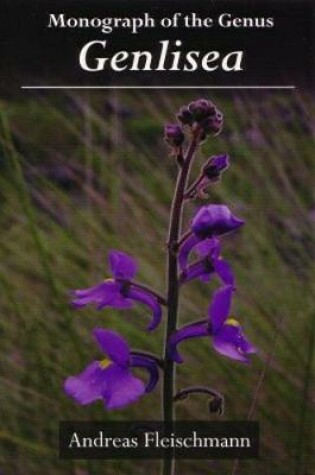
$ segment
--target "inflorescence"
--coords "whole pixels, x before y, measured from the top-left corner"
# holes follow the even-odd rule
[[[190,227],[168,251],[176,254],[177,274],[177,284],[179,289],[197,278],[206,283],[216,276],[220,285],[213,293],[206,316],[202,319],[175,330],[166,342],[167,358],[178,365],[184,362],[179,350],[179,345],[184,341],[204,337],[210,339],[213,349],[221,355],[245,363],[249,363],[249,355],[257,351],[247,339],[238,320],[231,314],[232,300],[236,291],[234,274],[229,264],[221,255],[221,242],[226,235],[239,229],[244,225],[244,221],[234,215],[225,204],[207,204],[197,209],[191,221]],[[96,328],[93,333],[100,350],[107,356],[103,359],[91,362],[81,374],[67,378],[64,387],[67,394],[80,404],[85,405],[101,399],[108,410],[120,408],[134,402],[142,396],[153,391],[158,383],[160,372],[164,370],[165,359],[143,351],[132,351],[124,338],[112,330]],[[148,329],[151,333],[162,323],[163,307],[168,307],[170,303],[167,298],[150,288],[134,280],[138,267],[136,260],[131,256],[121,251],[110,250],[108,257],[111,276],[103,281],[89,288],[72,292],[72,303],[75,308],[81,308],[93,303],[98,310],[110,308],[129,311],[138,302],[148,307],[150,319]],[[211,101],[200,99],[180,108],[177,114],[178,122],[166,125],[164,130],[165,140],[170,148],[170,154],[177,158],[179,169],[184,166],[192,143],[198,146],[209,137],[219,135],[223,124],[223,115]],[[223,172],[229,167],[229,157],[225,154],[209,157],[202,167],[199,176],[184,191],[181,202],[206,197],[205,188],[219,181]],[[194,393],[206,393],[210,399],[209,411],[222,413],[223,407],[223,397],[214,390],[202,386],[186,388],[173,395],[174,401],[183,399]],[[133,375],[133,368],[144,368],[149,376],[146,384],[139,378]],[[189,141],[187,148],[188,152],[184,153],[184,145]]]

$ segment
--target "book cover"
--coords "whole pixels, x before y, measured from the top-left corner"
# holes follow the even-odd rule
[[[178,475],[262,475],[311,475],[314,471],[313,445],[314,395],[312,388],[314,353],[314,217],[314,5],[307,1],[95,0],[1,0],[0,7],[0,260],[1,354],[0,377],[0,475]]]

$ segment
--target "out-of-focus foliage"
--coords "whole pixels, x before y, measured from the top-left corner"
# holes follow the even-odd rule
[[[106,413],[101,403],[81,408],[66,397],[62,388],[65,377],[79,372],[93,359],[99,357],[91,336],[94,326],[110,327],[120,331],[136,347],[160,352],[164,328],[148,336],[144,330],[149,320],[142,306],[126,312],[110,311],[97,312],[91,308],[75,311],[69,307],[69,289],[86,287],[104,278],[107,272],[106,254],[109,249],[116,248],[132,253],[140,260],[142,280],[164,292],[165,235],[168,223],[168,213],[176,175],[176,165],[168,155],[162,136],[164,122],[172,120],[178,107],[199,95],[135,91],[129,94],[28,95],[15,101],[2,101],[0,107],[0,309],[1,358],[0,363],[0,468],[5,475],[70,474],[77,475],[158,474],[160,465],[155,461],[138,462],[62,461],[58,458],[58,420],[100,420],[134,418],[159,418],[159,391],[144,398],[137,404],[118,412]],[[249,368],[220,357],[210,348],[208,339],[181,345],[187,364],[178,369],[178,386],[207,383],[226,395],[226,419],[259,419],[261,427],[261,460],[242,461],[233,474],[311,475],[311,451],[310,422],[313,414],[310,381],[314,341],[314,227],[315,214],[314,183],[314,101],[309,97],[292,94],[236,95],[223,94],[211,97],[225,114],[225,126],[222,134],[203,145],[194,168],[194,175],[209,154],[229,152],[232,169],[212,188],[209,201],[227,203],[247,223],[241,232],[225,239],[223,252],[233,266],[239,288],[233,308],[247,335],[261,350]],[[187,322],[205,316],[211,293],[218,281],[206,286],[198,282],[184,289],[180,303],[180,321]],[[178,474],[231,474],[232,461],[178,462]],[[200,396],[178,404],[178,418],[209,419],[206,401]],[[187,205],[186,221],[196,206],[198,202]]]

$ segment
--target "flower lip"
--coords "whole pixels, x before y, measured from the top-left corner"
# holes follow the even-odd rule
[[[244,363],[249,363],[249,359],[247,355],[256,352],[256,350],[245,337],[241,327],[225,323],[222,327],[213,337],[213,346],[217,352],[232,359],[240,361]]]
[[[64,385],[64,389],[67,395],[71,397],[76,400],[79,404],[84,405],[90,404],[102,398],[102,393],[104,386],[103,370],[99,367],[99,361],[95,361],[88,365],[85,369],[80,375],[76,376],[71,376],[66,379]]]
[[[75,399],[78,403],[83,405],[92,403],[98,400],[103,400],[107,409],[116,409],[127,405],[135,401],[144,394],[153,390],[157,383],[159,375],[157,364],[154,359],[143,355],[132,356],[128,343],[119,334],[113,331],[100,328],[95,328],[93,332],[100,349],[108,355],[109,359],[106,358],[100,361],[94,361],[80,374],[76,376],[71,376],[67,378],[64,384],[64,389],[67,395]],[[147,369],[150,377],[146,387],[143,382],[132,375],[131,370],[134,367],[142,367]]]
[[[109,410],[118,409],[134,402],[145,393],[145,385],[141,380],[133,376],[128,368],[122,368],[117,365],[113,365],[105,370],[103,376],[108,381],[102,392],[102,396],[105,405]]]

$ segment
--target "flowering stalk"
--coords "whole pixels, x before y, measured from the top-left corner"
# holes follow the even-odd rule
[[[198,145],[200,141],[201,132],[198,127],[193,133],[190,145],[185,158],[183,158],[177,181],[171,210],[169,231],[168,238],[168,272],[167,291],[168,313],[165,336],[164,357],[165,365],[164,369],[163,390],[163,414],[164,420],[170,432],[172,431],[172,424],[174,417],[173,402],[173,398],[175,382],[175,368],[173,360],[169,356],[168,346],[171,336],[176,329],[177,323],[179,284],[177,273],[178,267],[178,261],[176,248],[181,230],[182,217],[184,198],[184,194],[192,162]],[[172,457],[167,457],[164,461],[163,475],[167,475],[173,473],[173,462]]]
[[[236,291],[234,274],[229,264],[221,255],[221,237],[240,228],[245,222],[234,216],[225,204],[209,204],[198,209],[188,230],[182,234],[182,222],[183,208],[186,201],[206,197],[204,189],[219,180],[230,164],[227,154],[210,157],[202,168],[199,177],[188,187],[190,172],[198,147],[209,135],[216,136],[222,128],[223,116],[211,101],[201,99],[181,108],[177,116],[179,123],[165,125],[165,139],[170,147],[170,155],[176,159],[179,169],[170,215],[168,236],[166,297],[149,286],[134,280],[138,267],[136,260],[124,252],[113,250],[109,252],[108,261],[111,277],[91,287],[73,291],[72,305],[79,310],[89,304],[94,304],[98,311],[110,308],[129,310],[139,303],[150,311],[151,319],[147,329],[151,332],[161,324],[163,315],[163,306],[167,307],[167,312],[163,356],[130,348],[129,343],[120,335],[108,329],[95,328],[93,334],[101,352],[105,353],[105,358],[91,362],[81,374],[67,378],[64,385],[65,393],[83,406],[101,400],[107,410],[114,410],[132,403],[156,389],[161,371],[163,374],[162,409],[166,436],[170,436],[175,428],[175,403],[195,394],[206,394],[209,400],[209,412],[222,414],[224,406],[224,397],[217,391],[206,386],[193,386],[176,391],[176,365],[184,362],[178,347],[182,343],[196,338],[207,337],[218,354],[243,363],[249,363],[249,355],[257,351],[245,336],[238,320],[230,314],[233,297]],[[198,279],[205,283],[217,276],[222,284],[213,294],[206,316],[178,329],[179,290],[193,280]],[[167,449],[163,460],[161,475],[174,475],[175,466],[173,449]],[[134,368],[144,370],[146,382],[132,374]],[[190,139],[186,152],[184,146],[188,128]],[[193,261],[190,256],[196,252],[198,259]]]

